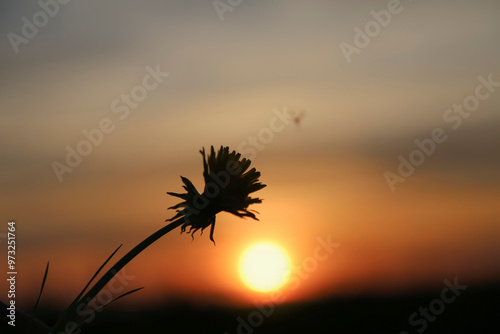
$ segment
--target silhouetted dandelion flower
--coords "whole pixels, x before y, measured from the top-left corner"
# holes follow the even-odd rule
[[[98,270],[81,292],[73,301],[59,319],[52,329],[52,333],[66,332],[71,333],[88,321],[89,316],[77,310],[86,308],[89,304],[120,270],[139,254],[156,241],[169,232],[180,226],[183,233],[188,226],[192,235],[199,229],[203,230],[211,225],[210,239],[214,241],[213,237],[216,214],[222,211],[228,212],[240,217],[249,217],[257,220],[256,215],[248,210],[249,205],[256,203],[261,203],[261,199],[249,197],[250,194],[265,187],[265,185],[259,182],[260,173],[254,168],[247,170],[252,162],[246,158],[241,159],[241,154],[234,151],[229,152],[229,147],[221,147],[216,154],[212,146],[207,160],[204,148],[200,151],[203,156],[205,186],[202,194],[200,194],[189,179],[182,177],[183,187],[187,192],[183,194],[167,192],[171,195],[185,200],[169,209],[176,209],[177,214],[172,218],[165,221],[172,221],[149,236],[133,248],[118,261],[90,287],[91,284],[103,268],[111,259],[121,246],[117,248]],[[120,298],[135,292],[143,288],[137,288],[124,293],[105,304],[100,306],[98,311]],[[67,330],[67,324],[73,324],[71,329]]]
[[[260,173],[254,168],[248,170],[252,161],[245,158],[241,159],[241,154],[229,151],[229,147],[221,147],[216,154],[213,145],[207,159],[203,148],[200,152],[203,157],[203,174],[205,182],[204,192],[200,194],[190,180],[181,176],[186,192],[182,194],[170,192],[168,194],[185,200],[168,209],[176,209],[177,213],[174,217],[165,221],[172,221],[181,217],[185,219],[180,231],[185,232],[187,227],[192,235],[199,229],[203,230],[211,225],[210,238],[213,241],[216,214],[222,211],[228,212],[240,217],[248,217],[258,220],[253,212],[248,211],[248,207],[252,204],[263,202],[258,198],[251,198],[250,194],[267,186],[259,182]]]

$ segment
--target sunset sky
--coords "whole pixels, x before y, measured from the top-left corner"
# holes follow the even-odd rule
[[[238,261],[246,249],[262,241],[278,245],[288,253],[296,285],[285,284],[281,289],[285,301],[311,300],[334,295],[397,293],[441,286],[446,278],[472,286],[500,280],[500,114],[500,3],[496,1],[402,1],[389,23],[347,59],[340,45],[356,46],[356,33],[375,19],[373,13],[388,12],[388,1],[244,1],[219,16],[212,1],[74,1],[60,7],[32,37],[13,47],[12,33],[22,37],[23,25],[42,9],[37,2],[1,2],[0,7],[0,116],[0,238],[4,252],[8,220],[17,221],[18,302],[26,309],[34,304],[47,260],[50,268],[44,299],[66,307],[117,245],[123,244],[119,257],[166,222],[175,212],[166,209],[179,201],[165,192],[181,192],[180,174],[192,180],[201,192],[203,188],[201,148],[226,146],[242,152],[262,174],[261,181],[268,186],[256,194],[264,203],[256,205],[259,222],[223,213],[217,216],[214,247],[208,235],[169,233],[126,267],[126,274],[134,277],[125,288],[147,287],[120,302],[125,307],[180,300],[203,304],[247,305],[270,296],[250,290],[238,275]],[[100,128],[108,132],[68,171],[58,175],[53,166],[67,165],[68,150],[84,149],[85,134]],[[321,243],[328,240],[340,245],[309,273],[299,273]],[[401,182],[388,183],[388,175],[398,175],[401,157],[406,160],[417,159],[420,165]],[[430,155],[418,154],[416,141],[427,143]],[[131,94],[142,98],[129,104],[123,98]],[[442,142],[429,141],[438,130]],[[298,124],[286,116],[302,115]],[[471,111],[453,109],[465,103]],[[0,281],[0,291],[6,290],[6,281]]]

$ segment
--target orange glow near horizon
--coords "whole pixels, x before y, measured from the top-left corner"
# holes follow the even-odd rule
[[[264,200],[256,209],[260,212],[258,221],[243,219],[225,213],[218,215],[215,233],[216,246],[208,239],[208,235],[196,233],[193,242],[190,236],[173,230],[126,266],[124,273],[133,277],[121,292],[144,286],[144,290],[120,300],[115,307],[133,307],[166,303],[181,299],[195,303],[248,306],[269,300],[274,293],[280,293],[280,303],[297,302],[341,294],[378,293],[395,293],[440,285],[443,279],[457,276],[464,280],[484,282],[500,275],[483,254],[494,254],[499,227],[495,222],[497,197],[496,193],[466,185],[460,190],[446,187],[446,180],[436,180],[427,185],[418,175],[409,181],[419,184],[410,191],[401,190],[396,199],[391,199],[379,178],[370,174],[371,164],[345,161],[341,163],[322,159],[323,165],[313,160],[295,163],[295,169],[303,172],[298,182],[279,164],[259,161],[254,164],[263,171],[263,180],[268,186],[260,194]],[[117,225],[78,225],[79,235],[60,225],[59,239],[49,239],[52,232],[18,222],[21,239],[33,235],[38,243],[19,243],[19,270],[24,275],[19,277],[20,305],[30,308],[38,291],[46,261],[52,262],[42,300],[66,307],[117,244],[126,243],[114,261],[136,244],[162,226],[162,221],[173,214],[157,207],[167,208],[173,201],[167,197],[157,199],[155,189],[165,188],[158,182],[147,182],[142,186],[128,190],[133,194],[147,194],[137,205],[117,210],[124,218],[128,212],[135,216]],[[265,292],[252,291],[242,282],[238,267],[241,256],[253,245],[271,242],[286,251],[291,263],[290,278],[278,289]],[[85,211],[88,200],[74,203],[74,209],[88,215],[93,213]],[[40,198],[37,205],[51,211],[49,199]],[[329,240],[340,245],[331,252],[322,247]],[[120,193],[119,178],[114,185],[111,180],[109,188]],[[106,214],[113,217],[115,207],[108,205]],[[306,173],[308,163],[315,165],[314,173]],[[361,179],[363,188],[348,187]],[[475,226],[468,223],[469,217],[477,217]],[[111,232],[123,229],[126,233],[115,235]],[[138,208],[144,212],[144,218],[134,211]],[[333,170],[342,177],[330,178]],[[474,197],[465,196],[473,190]],[[156,209],[145,209],[148,205]]]

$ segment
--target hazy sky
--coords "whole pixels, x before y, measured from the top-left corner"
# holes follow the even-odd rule
[[[123,242],[126,250],[157,229],[174,214],[165,209],[177,202],[164,193],[181,189],[179,174],[190,178],[202,190],[200,147],[227,145],[251,154],[250,136],[258,136],[276,118],[276,111],[305,111],[299,125],[289,122],[251,158],[268,187],[261,191],[260,223],[222,214],[215,232],[216,248],[206,234],[192,241],[188,235],[169,234],[130,265],[127,270],[136,276],[131,287],[147,286],[138,300],[174,295],[192,299],[208,297],[221,301],[246,302],[255,298],[237,277],[236,263],[243,250],[260,239],[272,241],[286,249],[297,267],[316,249],[318,237],[333,239],[342,246],[289,296],[289,300],[339,293],[391,291],[439,284],[456,276],[473,285],[500,278],[499,136],[500,76],[500,3],[496,1],[401,1],[398,6],[389,1],[243,1],[220,15],[210,1],[74,1],[50,9],[54,15],[37,14],[42,10],[37,1],[0,3],[0,115],[0,194],[1,222],[18,221],[18,256],[22,299],[29,305],[35,297],[47,260],[52,261],[46,293],[54,299],[64,291],[63,304],[68,302],[115,247]],[[415,141],[429,139],[437,128],[444,138],[405,181],[388,184],[386,171],[397,175],[400,155],[407,159],[417,147]],[[56,176],[53,163],[66,164],[66,156],[86,139],[84,132],[103,127],[109,129],[71,171]],[[357,33],[371,29],[368,45],[360,45]],[[346,58],[341,45],[358,50]],[[123,96],[141,96],[140,101],[126,103]],[[471,112],[452,109],[467,102]],[[374,21],[376,16],[385,18],[384,27]],[[35,31],[25,26],[40,22]]]

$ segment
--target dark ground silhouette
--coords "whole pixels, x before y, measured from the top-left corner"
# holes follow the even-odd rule
[[[379,297],[331,298],[319,301],[276,307],[271,313],[268,308],[263,312],[255,308],[240,309],[222,308],[201,308],[186,304],[178,303],[153,310],[121,311],[109,309],[99,313],[94,321],[83,329],[81,333],[123,333],[209,333],[230,334],[243,333],[247,334],[308,333],[362,333],[366,334],[377,333],[411,334],[416,333],[450,333],[500,333],[500,284],[477,287],[469,286],[456,300],[446,305],[444,310],[431,321],[427,321],[427,328],[423,329],[424,316],[414,318],[419,324],[413,327],[409,322],[411,313],[418,312],[420,307],[429,307],[429,303],[440,296],[441,290],[429,291],[425,293]],[[59,312],[42,308],[39,314],[40,318],[50,324],[54,323]]]

